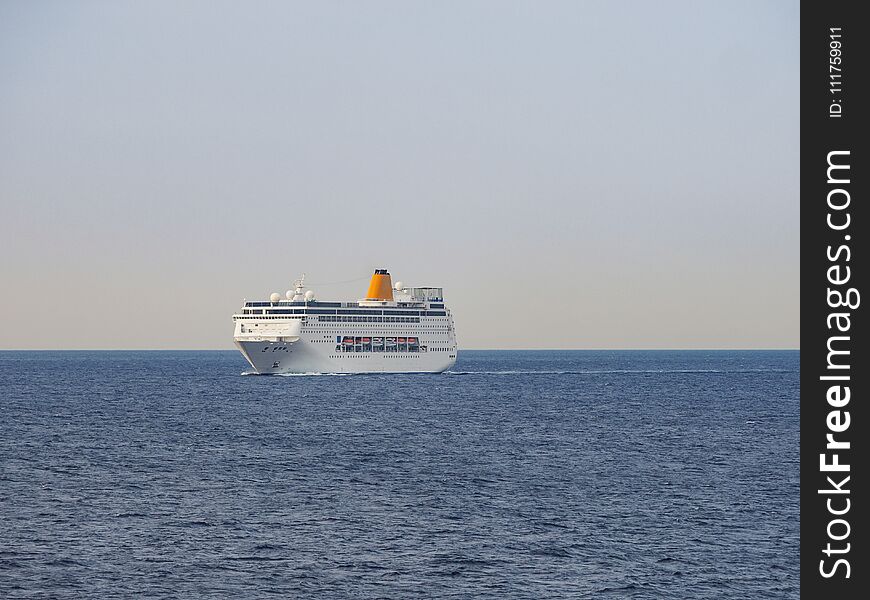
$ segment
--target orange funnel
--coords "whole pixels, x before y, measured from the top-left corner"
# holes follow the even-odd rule
[[[393,300],[392,285],[391,277],[386,269],[376,269],[372,277],[366,298],[368,300]]]

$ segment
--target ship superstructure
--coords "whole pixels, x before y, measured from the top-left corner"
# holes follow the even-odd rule
[[[304,274],[284,296],[274,292],[267,301],[246,301],[240,313],[233,315],[235,325],[234,342],[255,372],[261,374],[302,373],[353,373],[376,372],[392,373],[441,372],[450,368],[456,361],[457,345],[452,314],[444,303],[442,287],[406,287],[398,281],[394,286],[387,269],[375,269],[365,298],[350,302],[317,300],[314,291],[305,289]]]

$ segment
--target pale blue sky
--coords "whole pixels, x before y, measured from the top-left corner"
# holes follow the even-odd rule
[[[6,1],[0,4],[0,230],[2,241],[0,312],[6,316],[0,348],[232,348],[232,314],[241,301],[281,291],[303,270],[314,284],[364,277],[383,266],[405,283],[442,286],[455,314],[461,348],[799,347],[799,2],[26,2]],[[361,283],[314,287],[320,296],[360,297],[367,287]]]

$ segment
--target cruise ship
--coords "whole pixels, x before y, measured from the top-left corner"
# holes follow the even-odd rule
[[[312,373],[440,373],[454,365],[457,355],[457,343],[452,315],[444,302],[442,287],[405,287],[400,281],[394,285],[387,269],[375,269],[365,298],[355,301],[319,301],[313,290],[305,288],[303,275],[286,294],[272,293],[268,301],[245,301],[241,312],[234,315],[234,343],[257,374]]]

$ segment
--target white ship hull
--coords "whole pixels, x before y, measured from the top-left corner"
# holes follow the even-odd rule
[[[256,373],[262,374],[309,373],[439,373],[451,368],[456,362],[455,353],[426,352],[406,353],[384,353],[362,352],[336,353],[333,345],[310,343],[301,340],[294,342],[271,342],[235,341],[236,345]]]

